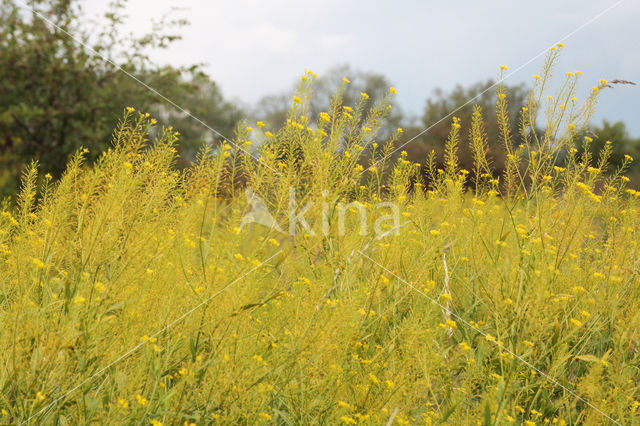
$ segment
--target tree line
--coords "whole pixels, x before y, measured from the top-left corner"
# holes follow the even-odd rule
[[[156,64],[148,54],[155,49],[167,49],[180,38],[180,29],[188,22],[168,17],[155,23],[151,32],[137,37],[128,34],[124,30],[126,0],[113,1],[104,16],[94,22],[87,21],[77,0],[34,0],[30,2],[33,12],[27,12],[12,0],[0,0],[0,198],[14,194],[19,186],[21,172],[30,161],[38,160],[42,173],[57,177],[63,172],[70,155],[82,147],[93,161],[109,146],[111,135],[126,105],[151,114],[163,124],[171,125],[181,133],[179,167],[187,167],[202,144],[219,144],[221,137],[191,118],[189,113],[231,139],[243,117],[263,122],[267,128],[278,129],[286,119],[292,92],[266,96],[252,108],[243,108],[222,96],[220,89],[200,64],[179,67]],[[461,117],[462,135],[467,133],[474,105],[481,107],[485,116],[489,154],[498,173],[504,161],[497,136],[494,81],[489,80],[466,87],[458,86],[448,92],[437,90],[426,99],[423,114],[418,120],[411,118],[395,103],[381,135],[402,127],[404,131],[400,143],[415,138],[405,149],[408,160],[423,162],[431,151],[442,155],[451,120],[440,120],[464,104],[454,115]],[[387,94],[392,81],[380,73],[354,70],[348,65],[340,65],[330,70],[317,80],[311,119],[316,119],[344,78],[350,78],[344,95],[345,104],[356,101],[362,92],[368,93],[373,103]],[[599,150],[608,139],[614,142],[613,167],[627,154],[634,155],[640,150],[640,139],[631,138],[623,122],[605,123],[589,132],[593,142],[588,149]],[[525,85],[509,86],[511,122],[517,125],[517,115],[524,103],[529,89]],[[461,166],[471,169],[472,155],[463,143],[459,154]],[[144,85],[154,89],[180,106],[182,110],[174,108]],[[640,181],[640,168],[629,170]],[[478,98],[472,103],[465,105],[470,98]]]

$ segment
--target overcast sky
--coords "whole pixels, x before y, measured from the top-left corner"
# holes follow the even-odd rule
[[[495,77],[501,64],[508,65],[511,73],[558,41],[576,31],[562,42],[566,45],[557,72],[580,70],[584,73],[582,86],[585,92],[601,78],[640,81],[640,0],[625,0],[580,30],[575,30],[618,2],[614,0],[556,0],[516,1],[512,0],[458,1],[353,1],[235,0],[231,1],[203,0],[131,0],[127,10],[130,17],[127,25],[132,31],[143,32],[151,28],[150,18],[158,18],[174,6],[184,8],[175,15],[190,20],[191,25],[183,30],[184,38],[169,49],[154,56],[160,62],[181,65],[205,62],[206,70],[219,85],[226,97],[252,104],[263,96],[288,90],[307,67],[320,74],[335,65],[348,63],[357,69],[384,73],[398,89],[398,100],[405,113],[420,115],[426,99],[436,87],[450,89],[458,83],[465,85]],[[640,86],[618,86],[602,93],[596,124],[604,118],[614,121],[625,120],[633,136],[640,137]],[[529,82],[542,65],[543,58],[539,57],[508,78],[507,83]],[[90,15],[104,10],[107,0],[84,0],[85,11]]]

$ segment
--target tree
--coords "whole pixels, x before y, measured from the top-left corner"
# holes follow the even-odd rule
[[[184,134],[181,152],[188,158],[199,143],[212,137],[201,124],[189,122],[185,114],[174,110],[155,94],[121,71],[119,67],[191,112],[224,134],[230,134],[239,116],[237,109],[225,102],[216,86],[197,66],[178,68],[155,65],[146,52],[152,49],[164,49],[180,37],[173,32],[187,23],[181,20],[163,19],[155,24],[152,32],[141,37],[122,36],[124,0],[114,1],[105,16],[106,24],[93,23],[90,27],[75,0],[35,0],[30,2],[33,11],[27,12],[12,0],[3,0],[0,4],[0,170],[0,197],[13,193],[17,187],[20,173],[26,163],[34,159],[39,161],[42,171],[57,176],[64,170],[69,155],[81,147],[89,149],[91,158],[96,158],[108,145],[111,134],[126,105],[163,118]],[[84,44],[79,44],[71,35]]]
[[[640,138],[635,139],[630,136],[624,122],[620,121],[614,123],[604,120],[602,125],[593,127],[587,135],[591,140],[587,147],[591,153],[592,158],[597,159],[599,153],[604,147],[607,141],[611,141],[612,152],[609,161],[609,165],[608,172],[613,172],[623,163],[625,155],[629,155],[635,158],[640,158]],[[627,171],[626,175],[632,179],[634,184],[637,186],[640,173],[640,168],[635,161]],[[579,138],[576,142],[577,151],[580,156],[585,149],[584,138]]]
[[[480,82],[467,87],[458,85],[449,93],[437,88],[431,97],[426,100],[421,128],[413,127],[407,129],[405,136],[399,143],[412,139],[425,129],[430,129],[418,137],[404,148],[409,160],[423,163],[430,152],[434,149],[439,159],[442,159],[444,147],[451,125],[452,117],[460,117],[461,131],[463,142],[460,146],[458,155],[461,167],[471,171],[473,167],[471,152],[464,138],[468,135],[475,104],[482,109],[489,148],[489,155],[497,172],[500,173],[504,164],[504,151],[499,136],[499,132],[496,115],[496,89],[494,81],[490,80],[485,82]],[[511,124],[511,132],[515,137],[518,133],[518,114],[525,102],[529,91],[523,84],[515,86],[507,86]]]
[[[345,85],[343,104],[347,106],[356,104],[360,98],[362,92],[366,93],[371,97],[364,112],[364,117],[377,100],[381,99],[388,94],[392,84],[385,76],[379,73],[364,71],[354,70],[347,64],[334,67],[318,78],[314,84],[314,102],[311,108],[311,119],[316,120],[321,112],[326,110],[331,98],[343,82],[343,78],[347,78],[350,82]],[[259,101],[253,113],[255,119],[263,121],[268,127],[273,129],[280,128],[286,119],[292,95],[280,94],[266,96]],[[384,124],[379,135],[383,138],[387,137],[391,132],[402,125],[403,115],[401,109],[392,101],[392,109]]]

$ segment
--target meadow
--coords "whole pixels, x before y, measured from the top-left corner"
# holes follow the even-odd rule
[[[36,163],[25,172],[17,202],[3,204],[0,222],[0,422],[15,424],[512,424],[639,424],[640,379],[639,193],[627,187],[624,169],[633,159],[629,156],[618,171],[607,166],[611,143],[595,159],[574,147],[591,143],[585,133],[605,81],[600,81],[581,102],[576,97],[580,72],[567,72],[559,89],[547,94],[560,46],[550,51],[519,118],[520,134],[509,133],[508,94],[499,86],[495,102],[507,161],[502,176],[493,172],[480,108],[476,110],[468,135],[453,117],[443,160],[430,155],[422,165],[407,161],[401,149],[402,129],[391,130],[386,141],[378,140],[395,88],[363,115],[370,100],[365,92],[356,105],[343,105],[341,90],[316,120],[307,116],[313,97],[313,72],[304,73],[283,129],[266,129],[261,123],[240,125],[233,140],[203,149],[193,167],[180,172],[175,166],[180,135],[173,128],[159,128],[150,115],[127,107],[110,149],[93,164],[85,163],[86,149],[75,154],[59,182],[39,175]],[[246,221],[248,187],[260,198],[283,231]],[[309,228],[289,229],[292,191],[298,208],[314,202],[305,215]],[[469,144],[474,155],[474,170],[461,170],[455,155],[460,144]]]

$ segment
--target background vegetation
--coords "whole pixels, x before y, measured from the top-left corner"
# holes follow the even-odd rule
[[[277,129],[283,124],[289,105],[291,92],[267,96],[249,110],[223,98],[219,88],[198,64],[178,68],[154,63],[148,54],[154,49],[165,49],[180,38],[180,30],[187,22],[167,18],[155,23],[151,33],[136,37],[126,34],[123,29],[125,0],[112,1],[109,13],[93,22],[87,22],[76,0],[35,0],[30,5],[60,29],[54,28],[38,15],[21,12],[14,0],[2,0],[0,7],[0,197],[15,195],[21,172],[30,161],[38,159],[42,171],[58,178],[72,154],[81,146],[89,149],[88,160],[94,160],[109,145],[111,133],[125,104],[150,112],[162,124],[170,124],[181,132],[179,167],[185,167],[191,163],[198,148],[204,143],[216,145],[231,135],[243,116],[262,121],[271,129]],[[443,142],[448,130],[446,121],[437,123],[451,111],[483,92],[482,96],[456,113],[468,124],[476,102],[487,113],[486,126],[493,164],[498,172],[502,170],[505,161],[496,138],[499,131],[493,107],[496,89],[487,90],[495,81],[486,81],[467,87],[458,86],[451,93],[437,90],[426,101],[421,119],[417,122],[394,104],[380,136],[387,136],[400,126],[405,130],[402,140],[410,140],[427,127],[431,129],[413,141],[406,149],[410,161],[423,162],[432,149],[442,155],[444,148]],[[347,64],[331,69],[317,81],[315,103],[311,106],[310,117],[316,119],[321,106],[326,104],[344,76],[353,81],[344,94],[347,103],[355,101],[361,92],[368,93],[373,100],[382,99],[391,83],[388,78],[376,72],[352,70]],[[597,148],[609,140],[615,141],[614,166],[619,165],[623,153],[633,153],[640,149],[640,140],[631,138],[626,132],[624,123],[618,122],[590,128]],[[514,118],[530,88],[521,86],[509,88],[512,98],[509,114]],[[185,110],[178,110],[136,81],[131,76],[152,87]],[[464,147],[460,153],[460,163],[471,169],[471,152]],[[212,131],[186,115],[186,110],[216,131]],[[629,172],[634,181],[639,170],[633,165]]]
[[[223,99],[215,83],[197,66],[178,68],[154,64],[147,55],[150,49],[166,49],[179,37],[176,32],[184,22],[164,20],[157,23],[153,32],[138,38],[122,35],[122,2],[112,3],[110,12],[96,23],[82,21],[78,2],[66,0],[36,1],[30,3],[40,15],[27,13],[12,1],[3,0],[0,6],[0,196],[15,194],[22,169],[32,160],[38,160],[43,170],[58,178],[72,154],[81,146],[89,150],[88,159],[93,160],[109,146],[110,137],[124,106],[131,105],[152,112],[159,119],[179,127],[185,139],[178,147],[187,163],[201,144],[212,140],[215,135],[209,134],[204,127],[168,105],[160,98],[119,69],[120,68],[198,116],[223,134],[230,134],[239,118],[239,110]],[[44,21],[41,16],[55,24],[57,28]]]

